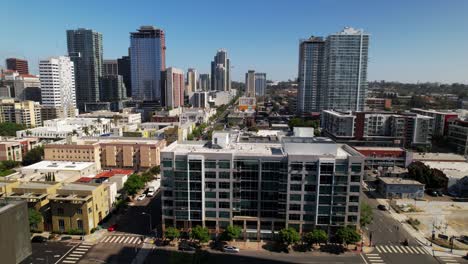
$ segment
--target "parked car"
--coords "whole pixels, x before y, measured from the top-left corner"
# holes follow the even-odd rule
[[[35,236],[31,239],[32,244],[33,243],[42,243],[47,241],[47,238],[39,235]]]
[[[444,196],[442,192],[440,191],[435,191],[435,193],[438,194],[436,195],[441,197]]]
[[[142,193],[144,194],[139,195],[137,198],[138,201],[141,201],[145,199],[146,198],[146,194]]]
[[[223,247],[223,251],[225,252],[234,253],[239,253],[239,249],[238,248],[233,246],[226,245]]]
[[[438,196],[437,192],[433,190],[429,190],[428,189],[427,194],[431,196],[436,197]]]
[[[153,197],[155,194],[155,192],[153,191],[148,191],[147,196],[149,197]]]
[[[196,248],[186,243],[180,243],[178,247],[178,248],[180,251],[195,252],[196,250]]]
[[[113,232],[116,231],[117,225],[115,224],[112,225],[107,228],[107,229],[109,232]]]
[[[388,210],[386,205],[380,204],[376,207],[380,210],[385,211],[387,211]]]

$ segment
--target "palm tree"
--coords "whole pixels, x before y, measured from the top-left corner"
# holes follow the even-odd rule
[[[83,133],[87,136],[89,136],[89,128],[90,127],[86,126],[84,127],[83,128]]]

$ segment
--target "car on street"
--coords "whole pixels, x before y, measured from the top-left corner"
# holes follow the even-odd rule
[[[144,194],[139,195],[137,198],[138,201],[141,201],[145,199],[146,198],[146,194],[142,193]]]
[[[440,191],[435,191],[436,195],[441,197],[444,196],[442,192]]]
[[[376,207],[380,210],[385,211],[387,211],[388,210],[386,205],[380,204]]]
[[[178,247],[179,250],[182,251],[191,252],[195,252],[196,250],[197,249],[189,244],[185,243],[180,243]]]
[[[225,252],[234,253],[239,253],[239,249],[236,247],[235,246],[226,245],[223,247],[223,251]]]
[[[108,232],[112,232],[116,231],[117,226],[118,225],[114,224],[112,225],[107,228]]]
[[[438,196],[437,192],[433,190],[428,190],[427,193],[428,194],[431,196],[436,197]]]
[[[153,197],[155,195],[155,191],[148,191],[147,196],[149,197]]]
[[[39,235],[35,236],[31,239],[32,244],[33,243],[42,243],[47,241],[47,238]]]

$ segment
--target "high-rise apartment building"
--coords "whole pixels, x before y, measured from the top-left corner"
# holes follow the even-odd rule
[[[74,64],[75,70],[76,100],[79,110],[84,112],[86,103],[95,103],[100,101],[100,80],[103,70],[103,58],[102,35],[101,33],[88,29],[79,28],[75,30],[67,30],[67,40],[68,54],[71,60]]]
[[[245,92],[247,97],[255,97],[255,72],[254,70],[250,70],[246,73],[245,82]]]
[[[164,92],[163,102],[163,106],[174,108],[178,107],[183,106],[184,102],[184,88],[185,84],[184,79],[184,72],[181,70],[173,67],[169,67],[163,74]]]
[[[103,60],[103,76],[110,75],[118,75],[118,64],[117,60]]]
[[[255,73],[255,95],[258,96],[264,96],[266,91],[266,85],[267,87],[266,80],[266,73]]]
[[[229,91],[231,88],[230,64],[230,60],[228,58],[227,51],[223,49],[219,49],[213,60],[211,63],[211,89],[217,91]]]
[[[347,27],[340,32],[328,36],[325,41],[319,37],[313,37],[307,40],[301,42],[299,56],[299,73],[298,112],[302,113],[311,112],[316,112],[329,109],[359,111],[363,111],[365,106],[365,98],[367,90],[367,67],[368,57],[369,35],[360,30]]]
[[[198,91],[198,74],[196,70],[197,69],[189,68],[187,74],[187,80],[185,92],[187,94],[192,93]]]
[[[118,75],[120,75],[123,77],[123,81],[125,85],[127,98],[129,98],[132,96],[131,79],[131,63],[130,56],[124,56],[119,59],[117,59],[118,69]]]
[[[41,112],[41,107],[38,102],[30,101],[18,101],[14,99],[0,99],[0,123],[6,122],[10,122],[20,124],[30,128],[42,125]]]
[[[54,119],[52,118],[74,117],[76,114],[76,100],[75,85],[74,64],[69,57],[63,56],[59,56],[40,61],[39,66],[41,88],[43,120]]]
[[[166,49],[165,40],[165,34],[162,29],[158,29],[152,26],[143,26],[136,32],[132,32],[130,38],[131,78],[132,96],[134,100],[147,101],[153,101],[160,102],[162,98],[162,91],[161,76],[163,71],[165,71],[165,53]]]
[[[210,91],[211,89],[211,83],[210,74],[200,74],[199,77],[199,82],[198,86],[200,91]]]
[[[320,93],[323,85],[324,79],[323,73],[324,69],[324,59],[325,41],[320,37],[312,37],[307,40],[301,41],[299,49],[299,69],[298,76],[299,84],[297,104],[298,110],[299,113],[318,112],[321,110],[320,103]]]
[[[8,70],[11,70],[16,71],[20,74],[29,74],[29,72],[28,61],[26,60],[15,58],[7,58],[6,61],[6,66]]]
[[[255,239],[272,239],[274,233],[286,227],[292,227],[302,233],[318,228],[324,229],[332,233],[338,228],[346,225],[357,226],[359,221],[360,182],[362,178],[364,157],[354,149],[344,144],[338,144],[326,138],[284,137],[281,141],[253,143],[236,135],[223,132],[214,134],[210,145],[205,142],[173,143],[161,151],[162,219],[163,230],[172,226],[185,230],[198,225],[208,227],[211,233],[219,233],[231,224],[242,227],[244,238]]]

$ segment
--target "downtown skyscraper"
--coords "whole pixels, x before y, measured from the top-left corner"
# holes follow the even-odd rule
[[[211,89],[215,91],[229,91],[231,88],[230,65],[230,61],[228,58],[227,51],[223,49],[219,49],[216,54],[213,61],[211,63]]]
[[[102,35],[101,33],[88,29],[79,28],[75,30],[67,30],[67,42],[68,54],[71,60],[74,64],[75,70],[76,98],[79,110],[84,112],[86,103],[95,103],[100,101],[100,79],[102,76],[103,66],[103,58]]]
[[[165,52],[166,48],[165,41],[165,34],[163,30],[150,26],[143,26],[136,32],[132,32],[130,38],[131,79],[132,99],[140,101],[153,101],[161,104],[162,96],[162,89],[161,76],[166,67],[165,62]]]
[[[299,70],[298,77],[299,81],[298,100],[298,113],[317,112],[323,110],[332,109],[350,111],[360,111],[364,110],[364,106],[367,87],[367,67],[368,57],[369,35],[360,30],[347,27],[340,32],[330,35],[324,40],[319,37],[312,37],[301,42],[299,56]]]

